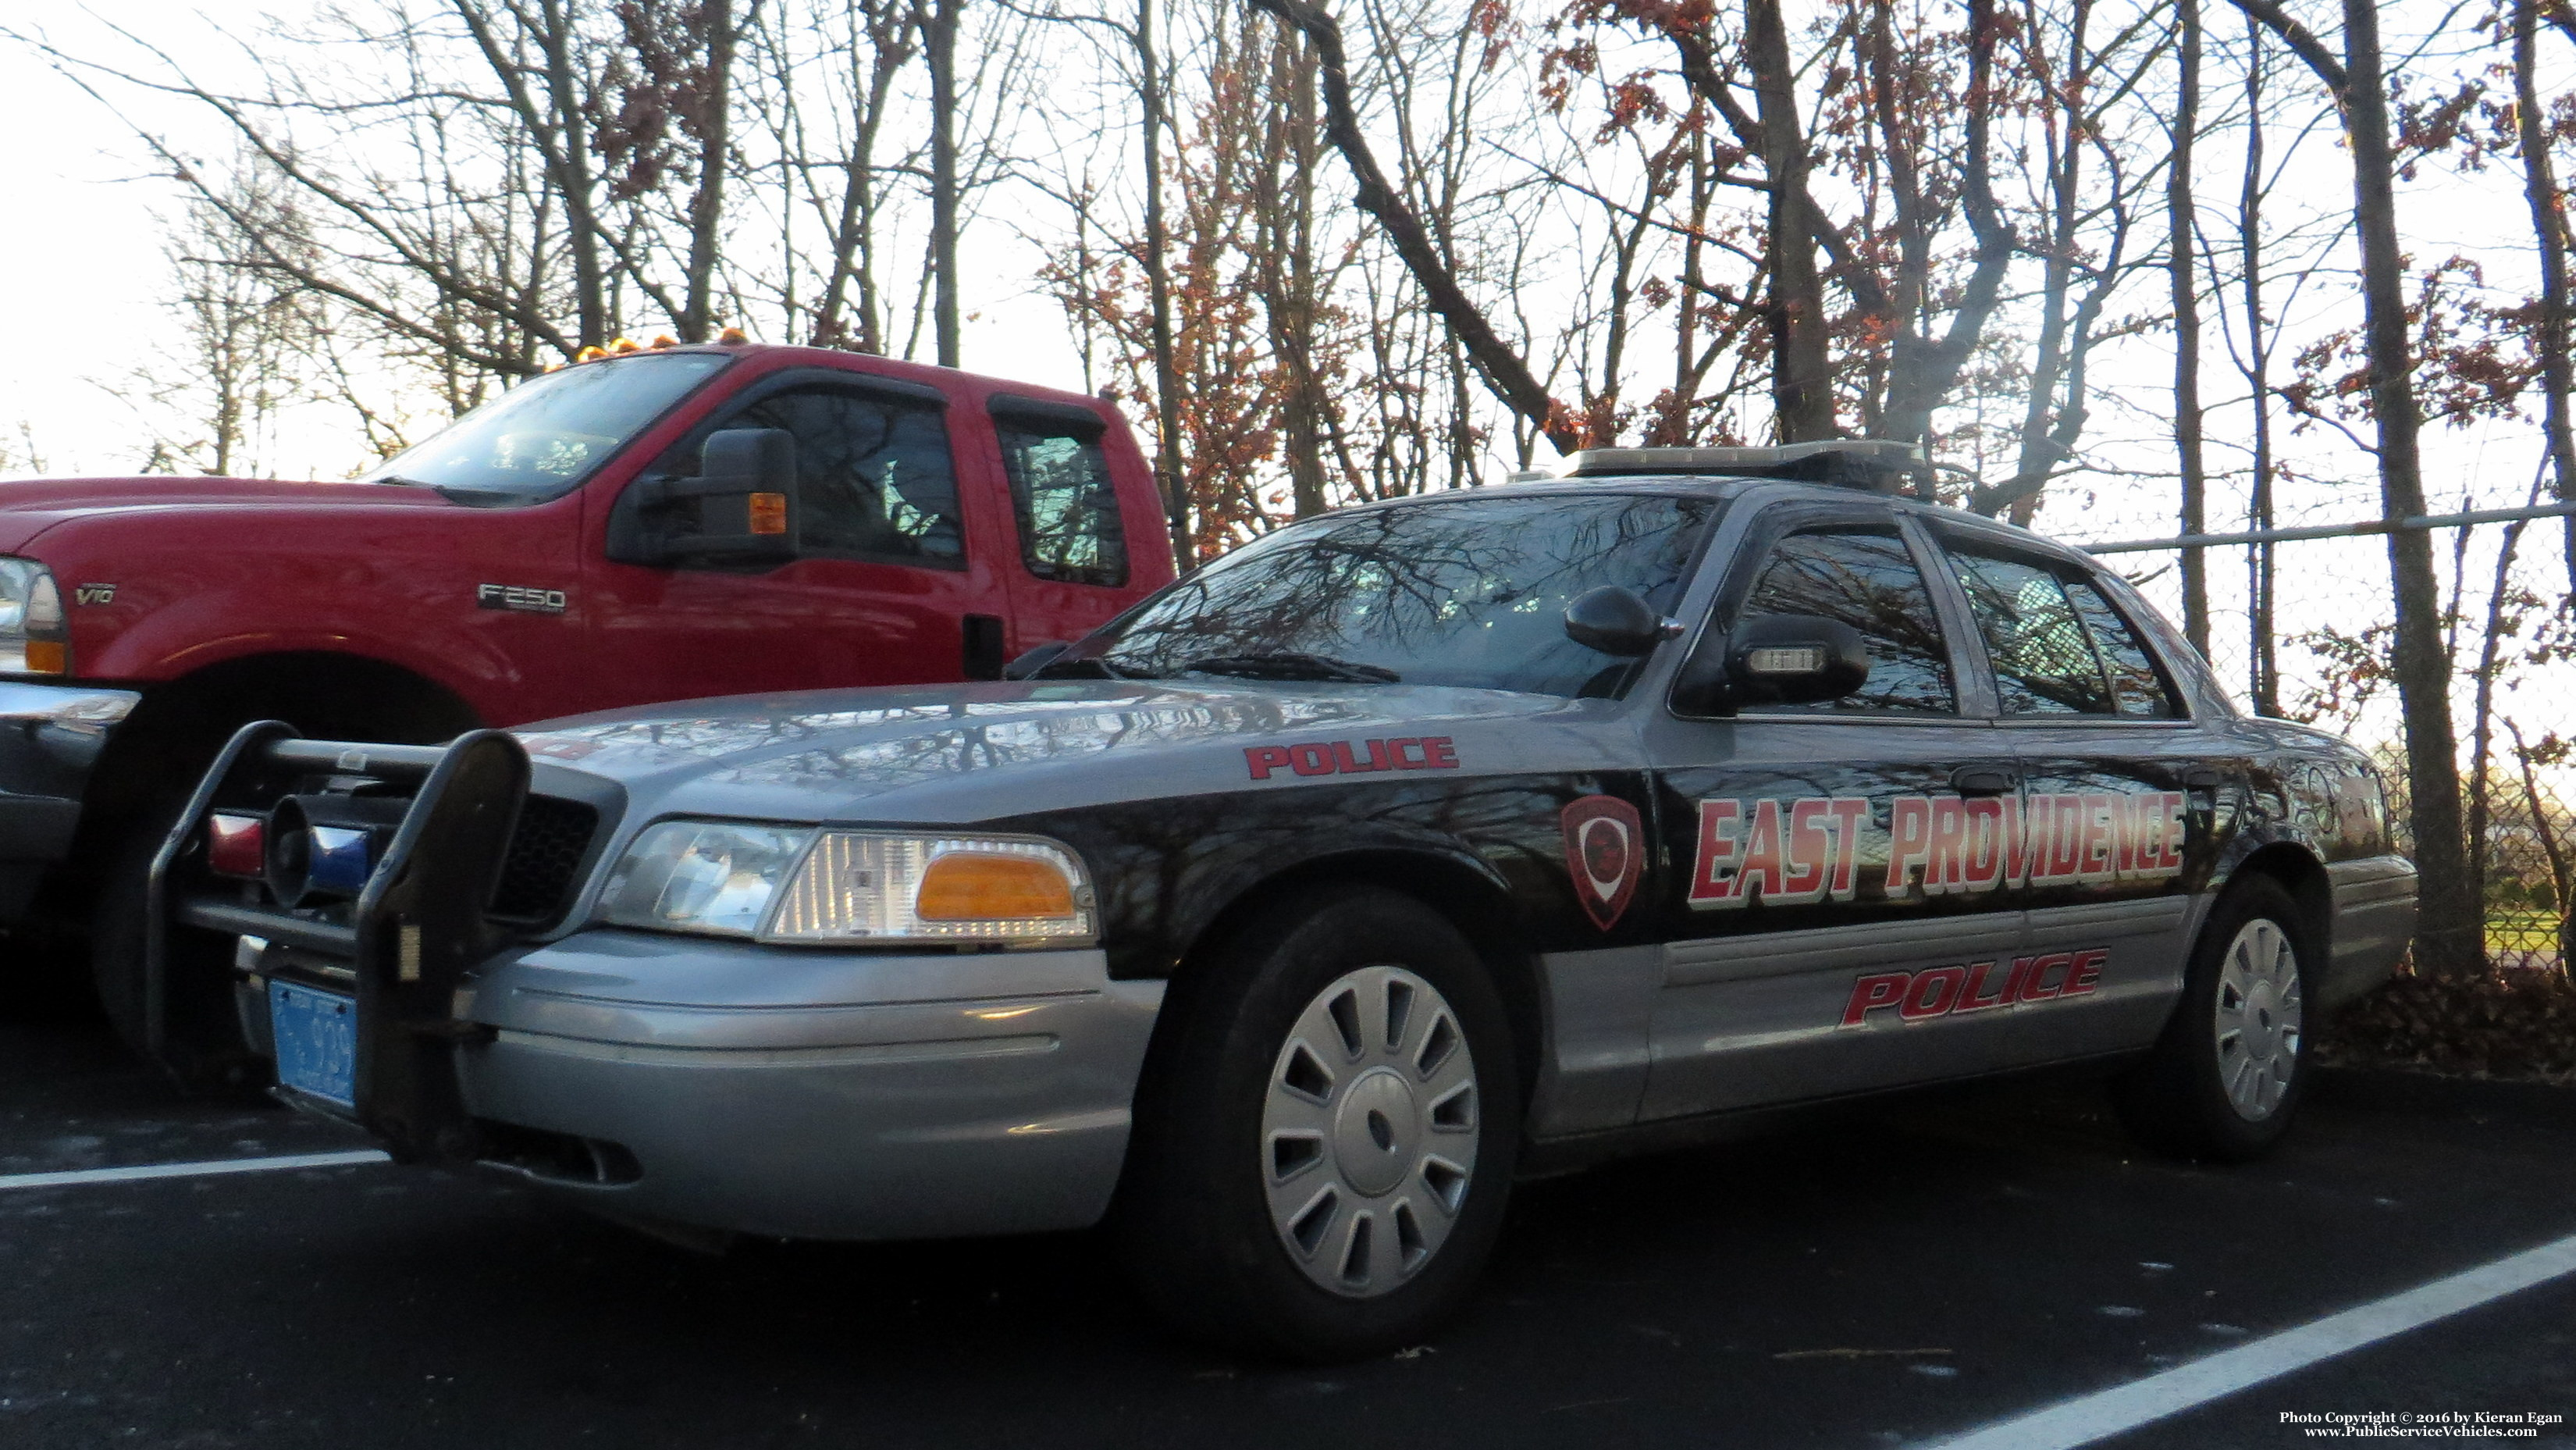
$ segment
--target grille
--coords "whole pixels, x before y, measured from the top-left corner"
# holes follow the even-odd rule
[[[598,826],[598,814],[589,804],[533,794],[524,800],[490,910],[495,917],[538,922],[550,921],[563,911],[579,868]]]

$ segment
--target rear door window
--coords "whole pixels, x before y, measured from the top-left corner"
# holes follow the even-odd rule
[[[1996,677],[2000,706],[2005,715],[2107,715],[2113,713],[2108,681],[2085,628],[2057,575],[2033,562],[1955,552],[1952,556]]]
[[[1024,564],[1031,576],[1047,580],[1114,587],[1127,582],[1129,568],[1118,494],[1101,441],[1101,425],[1012,414],[994,417],[1010,489]]]
[[[2125,718],[2178,719],[2181,713],[2163,675],[2133,629],[2097,585],[2088,580],[2078,579],[2066,581],[2067,595],[2086,625],[2108,675],[2115,712]]]
[[[2164,679],[2134,631],[2097,586],[2073,571],[2032,560],[1954,550],[1950,554],[1993,666],[2000,707],[2005,715],[2034,716],[2056,715],[2167,719],[2180,715]]]
[[[1760,712],[1837,713],[1859,710],[1935,715],[1954,715],[1958,709],[1946,644],[1926,583],[1906,543],[1890,529],[1817,529],[1792,534],[1773,547],[1738,613],[1739,621],[1772,615],[1816,615],[1846,624],[1863,636],[1871,659],[1870,675],[1860,691],[1839,701],[1804,705],[1759,707]]]

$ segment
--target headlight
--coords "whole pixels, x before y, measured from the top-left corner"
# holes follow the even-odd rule
[[[1037,838],[861,832],[724,822],[676,821],[654,825],[637,838],[607,884],[600,915],[610,924],[756,938],[779,943],[1086,945],[1096,940],[1096,903],[1079,857],[1058,843]]]
[[[0,557],[0,673],[69,674],[67,632],[58,589],[49,569],[33,560]]]

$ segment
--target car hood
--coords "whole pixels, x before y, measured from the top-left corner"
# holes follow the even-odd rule
[[[1436,687],[1249,682],[1049,681],[812,692],[650,706],[533,725],[516,732],[541,767],[567,767],[617,780],[628,793],[631,822],[672,814],[812,821],[961,823],[1115,802],[1332,782],[1330,773],[1309,782],[1285,765],[1256,782],[1246,752],[1250,747],[1345,743],[1359,768],[1371,763],[1368,740],[1447,739],[1455,769],[1469,770],[1617,768],[1620,752],[1603,739],[1615,702]],[[1431,753],[1416,746],[1393,757],[1423,763]]]
[[[0,553],[21,549],[46,530],[69,519],[104,514],[253,506],[382,505],[445,508],[458,507],[433,490],[415,487],[356,483],[161,476],[16,480],[0,481]]]

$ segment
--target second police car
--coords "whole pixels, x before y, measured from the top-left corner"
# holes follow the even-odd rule
[[[238,736],[157,866],[153,1002],[229,991],[288,1100],[362,1123],[408,1160],[505,1167],[595,1210],[660,1230],[862,1239],[1064,1230],[1110,1221],[1146,1297],[1185,1329],[1303,1357],[1347,1356],[1416,1341],[1472,1289],[1516,1178],[1713,1131],[1756,1111],[2074,1063],[2103,1069],[2140,1137],[2185,1156],[2249,1159],[2281,1135],[2301,1097],[2307,1026],[2390,971],[2413,929],[2414,871],[2392,851],[2380,784],[2360,753],[2333,737],[2233,709],[2197,657],[2124,582],[2071,548],[1895,492],[1896,470],[1869,447],[1582,454],[1567,478],[1355,507],[1283,529],[1176,583],[1086,639],[1022,660],[1017,682],[752,697],[619,711],[424,749],[310,741],[275,723]]]

